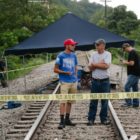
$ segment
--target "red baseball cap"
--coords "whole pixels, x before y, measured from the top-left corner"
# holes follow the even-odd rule
[[[76,45],[79,44],[72,39],[66,39],[64,42],[64,46],[69,45]]]

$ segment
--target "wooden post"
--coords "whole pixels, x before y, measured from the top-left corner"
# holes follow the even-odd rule
[[[8,85],[8,93],[10,93],[10,87],[8,82],[9,80],[8,67],[8,60],[6,56],[3,58],[5,58],[5,62],[6,72],[6,81]]]

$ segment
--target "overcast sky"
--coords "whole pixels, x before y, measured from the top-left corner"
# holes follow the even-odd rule
[[[127,10],[130,10],[135,12],[135,13],[138,17],[140,20],[140,0],[107,0],[112,2],[109,2],[106,4],[112,7],[115,7],[119,5],[126,5],[127,6]],[[102,4],[104,4],[104,2],[101,2],[105,0],[89,0],[90,2],[94,2]]]

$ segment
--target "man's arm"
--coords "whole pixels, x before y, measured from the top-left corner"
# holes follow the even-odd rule
[[[57,64],[55,64],[54,68],[54,72],[60,74],[72,75],[71,74],[71,72],[66,72],[59,69],[59,65]]]
[[[133,66],[134,65],[137,58],[137,55],[135,51],[134,50],[131,54],[130,52],[129,60],[125,60],[121,61],[124,62],[122,63],[128,66]]]
[[[91,63],[88,67],[90,71],[94,71],[95,69],[96,68],[92,66],[92,65]]]
[[[110,65],[105,63],[94,63],[96,64],[91,64],[92,69],[104,69],[102,70],[108,69]]]
[[[111,63],[111,54],[109,53],[105,59],[100,61],[101,62],[96,63],[92,63],[89,65],[89,69],[93,71],[93,70],[98,69],[100,69],[105,70],[109,68]]]
[[[130,66],[132,66],[136,63],[133,61],[132,61],[123,60],[123,64]]]
[[[90,59],[88,67],[90,71],[94,71],[95,69],[96,68],[92,66],[93,60],[94,53],[90,58]]]

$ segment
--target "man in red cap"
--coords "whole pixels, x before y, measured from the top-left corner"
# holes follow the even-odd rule
[[[65,49],[64,52],[62,52],[57,56],[55,65],[54,70],[54,72],[59,74],[59,80],[61,85],[60,90],[61,94],[76,93],[77,91],[77,58],[74,52],[75,48],[75,47],[78,43],[76,42],[72,39],[67,39],[64,41],[64,45]],[[70,119],[71,106],[73,102],[74,101],[61,101],[60,108],[60,123],[58,127],[58,129],[63,129],[65,126],[66,125],[74,126],[75,124],[72,123]]]

